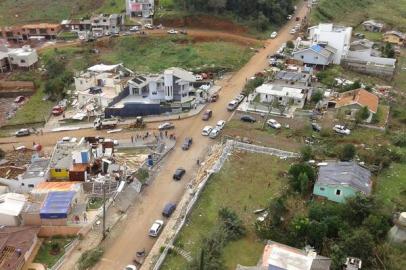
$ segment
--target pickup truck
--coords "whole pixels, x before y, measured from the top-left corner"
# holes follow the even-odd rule
[[[107,119],[97,118],[94,122],[94,128],[98,130],[102,129],[111,128],[115,128],[117,126],[118,122],[118,120],[113,118],[109,119]]]

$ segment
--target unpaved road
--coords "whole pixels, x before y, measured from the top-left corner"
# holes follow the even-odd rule
[[[215,103],[208,104],[208,108],[213,110],[213,118],[206,123],[200,119],[201,115],[178,121],[174,121],[176,126],[175,132],[178,138],[178,144],[166,159],[152,184],[144,190],[140,202],[130,210],[127,217],[118,228],[121,231],[113,232],[114,236],[106,240],[106,251],[102,259],[94,269],[101,270],[123,269],[126,265],[131,263],[136,251],[145,248],[147,252],[151,249],[155,241],[148,236],[148,231],[154,220],[162,218],[161,213],[163,206],[168,202],[178,202],[182,196],[188,183],[192,179],[197,168],[196,160],[201,158],[206,154],[208,149],[214,142],[208,138],[201,136],[201,130],[206,125],[214,125],[220,119],[227,120],[232,114],[226,110],[227,103],[241,92],[247,79],[268,66],[267,56],[275,52],[282,44],[293,38],[289,32],[296,22],[291,21],[280,31],[277,39],[266,41],[266,48],[262,49],[256,54],[251,59],[246,65],[226,81],[220,82],[224,85],[221,91],[219,100]],[[12,138],[0,139],[0,143],[7,143],[0,146],[5,149],[13,148],[10,142],[16,141],[28,144],[34,140],[46,146],[52,145],[60,138],[62,133],[54,133],[41,136],[32,136],[18,139]],[[73,136],[77,137],[93,135],[104,135],[105,132],[90,130],[78,130],[80,131],[63,132],[63,136]],[[66,270],[74,269],[74,265],[80,256],[80,252],[74,252],[66,261],[61,269]],[[172,181],[172,174],[178,166],[184,167],[187,172],[181,181]],[[181,151],[180,146],[187,135],[193,137],[194,143],[189,151]],[[109,137],[118,138],[129,138],[130,133],[122,133],[118,134],[109,134]],[[297,16],[304,17],[307,11],[307,6],[303,5],[298,11]],[[202,31],[218,35],[224,34],[212,31]]]
[[[210,104],[208,108],[213,110],[213,117],[208,123],[202,121],[197,117],[186,119],[179,123],[176,129],[176,133],[180,139],[176,148],[168,157],[161,170],[154,181],[146,190],[142,197],[142,201],[134,208],[134,211],[129,214],[118,235],[114,240],[109,241],[107,248],[102,261],[94,268],[99,270],[122,269],[125,265],[131,263],[136,251],[144,248],[149,252],[155,241],[147,236],[149,228],[155,219],[162,219],[161,212],[164,205],[168,202],[178,202],[182,196],[189,181],[193,176],[196,171],[196,160],[205,154],[209,145],[213,145],[213,141],[200,135],[202,129],[206,124],[215,125],[216,121],[222,119],[227,120],[231,115],[226,109],[227,103],[239,93],[245,84],[247,78],[262,70],[268,66],[267,59],[267,55],[273,53],[285,42],[293,37],[288,33],[295,22],[291,22],[280,31],[278,38],[267,42],[265,49],[260,50],[242,69],[235,73],[221,91],[220,98],[218,102]],[[180,166],[184,167],[187,173],[183,179],[177,182],[172,180],[171,177],[176,168]],[[179,146],[186,135],[194,138],[194,143],[189,151],[182,151]],[[307,11],[306,4],[298,12],[298,16],[303,17]]]

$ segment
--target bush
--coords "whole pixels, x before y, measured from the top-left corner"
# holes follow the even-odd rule
[[[316,92],[312,94],[311,99],[312,102],[317,103],[321,100],[323,99],[323,92],[319,90],[316,91]]]
[[[305,163],[299,163],[291,166],[290,170],[289,168],[289,173],[291,177],[291,179],[290,183],[293,190],[301,193],[302,195],[306,195],[308,190],[309,186],[314,184],[315,176],[315,172],[313,168],[309,165]]]
[[[339,155],[340,160],[343,161],[350,161],[354,158],[356,153],[356,149],[354,145],[352,144],[345,144],[341,149]]]
[[[394,133],[391,138],[393,144],[400,147],[406,147],[406,133],[404,132],[399,131],[399,132]]]
[[[307,146],[302,147],[300,151],[301,155],[302,162],[303,161],[308,161],[313,158],[313,151],[311,146],[305,145]]]
[[[143,183],[148,179],[149,175],[149,171],[147,169],[143,168],[139,168],[137,172],[135,173],[135,177],[142,183]]]
[[[226,234],[226,240],[228,241],[232,241],[237,240],[243,236],[245,235],[246,231],[243,225],[242,221],[235,212],[228,208],[223,208],[219,210],[219,218],[222,226],[225,230]]]
[[[78,267],[79,270],[84,270],[89,269],[96,265],[97,263],[101,258],[103,256],[104,250],[98,247],[87,251],[82,254],[79,260]]]

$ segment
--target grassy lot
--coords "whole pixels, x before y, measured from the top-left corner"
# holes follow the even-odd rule
[[[34,260],[34,262],[45,264],[47,268],[51,268],[58,260],[63,254],[64,252],[64,247],[68,244],[74,240],[71,238],[53,238],[49,239],[44,239],[44,240]],[[52,247],[54,244],[58,244],[60,248],[60,252],[59,253],[55,255],[51,254]]]
[[[263,248],[263,244],[256,237],[253,224],[256,217],[252,212],[256,209],[265,207],[270,200],[278,195],[282,189],[287,188],[287,181],[280,175],[288,170],[290,162],[282,160],[273,156],[239,152],[235,152],[225,164],[221,171],[212,177],[206,187],[192,212],[188,223],[181,232],[175,244],[196,255],[199,251],[199,243],[204,236],[215,226],[218,210],[223,207],[229,207],[235,211],[243,221],[247,229],[247,235],[239,241],[231,242],[224,248],[223,258],[228,269],[234,269],[238,263],[245,265],[256,265]],[[163,269],[168,270],[181,270],[185,269],[186,261],[181,257],[172,253],[165,262]]]
[[[166,68],[173,66],[181,67],[191,69],[210,67],[215,68],[222,68],[228,70],[233,70],[237,69],[247,62],[253,53],[246,47],[232,43],[226,42],[212,42],[194,43],[190,40],[186,38],[164,38],[146,37],[142,38],[128,37],[113,41],[112,49],[103,54],[101,60],[111,63],[123,62],[128,67],[139,72],[158,72]]]
[[[376,195],[383,200],[386,205],[388,206],[390,211],[393,210],[403,211],[406,207],[406,166],[403,164],[394,163],[390,169],[389,169],[380,176],[379,176],[376,187]]]
[[[90,1],[72,0],[68,1],[54,0],[21,0],[17,1],[13,0],[2,0],[0,3],[0,25],[15,25],[41,21],[44,22],[53,22],[58,23],[63,19],[88,15],[100,13],[118,13],[125,10],[125,1],[117,0],[106,0]]]
[[[388,0],[384,1],[374,0],[320,0],[320,4],[315,9],[311,16],[312,23],[315,23],[323,21],[331,21],[349,24],[352,26],[357,26],[365,20],[369,19],[382,20],[391,27],[395,27],[402,31],[406,30],[406,16],[404,15],[406,11],[406,0]]]

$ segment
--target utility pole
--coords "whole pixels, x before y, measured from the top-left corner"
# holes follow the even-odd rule
[[[106,237],[106,196],[105,183],[103,183],[103,235],[102,239],[103,241]]]

